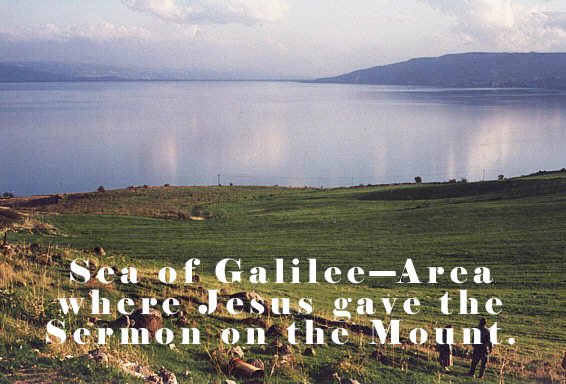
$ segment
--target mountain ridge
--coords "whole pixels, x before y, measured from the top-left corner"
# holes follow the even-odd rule
[[[326,77],[312,80],[316,83],[333,83],[356,84],[433,86],[448,87],[481,87],[492,88],[496,87],[509,88],[517,87],[534,88],[547,88],[566,89],[566,53],[559,52],[539,53],[535,52],[518,53],[469,52],[465,53],[448,54],[436,57],[427,57],[415,58],[400,62],[386,65],[370,67],[331,77]]]

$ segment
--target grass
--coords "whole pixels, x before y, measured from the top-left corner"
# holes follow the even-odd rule
[[[182,270],[185,261],[193,256],[202,259],[203,286],[207,288],[221,287],[212,277],[215,261],[227,257],[243,258],[244,269],[262,265],[272,271],[274,258],[293,259],[317,258],[321,269],[328,266],[401,269],[406,258],[411,257],[419,270],[431,266],[463,266],[471,270],[480,265],[490,267],[495,283],[484,287],[466,283],[461,286],[477,298],[500,297],[505,305],[502,315],[488,317],[489,324],[498,321],[505,339],[514,336],[518,342],[515,346],[497,346],[486,382],[501,382],[501,365],[505,382],[559,382],[562,372],[559,367],[566,339],[566,301],[564,250],[566,245],[566,172],[555,172],[495,182],[382,186],[324,190],[257,187],[168,187],[131,189],[61,196],[56,204],[35,204],[19,199],[20,210],[37,215],[56,229],[57,233],[11,234],[10,238],[20,242],[48,244],[78,252],[102,245],[113,262],[141,266],[147,275],[166,265]],[[464,375],[468,359],[458,356],[454,375],[438,375],[433,343],[424,347],[384,348],[382,362],[375,361],[363,335],[356,335],[346,347],[329,346],[318,349],[316,356],[302,356],[298,350],[290,366],[279,368],[269,380],[273,383],[310,382],[332,382],[331,374],[335,372],[367,382],[469,383]],[[436,309],[435,301],[446,290],[455,294],[458,288],[444,278],[438,285],[400,286],[383,280],[369,279],[362,286],[316,284],[254,286],[265,297],[313,297],[317,314],[330,318],[330,308],[335,298],[344,295],[353,298],[391,296],[402,299],[415,295],[422,299],[425,310],[416,317],[397,312],[395,316],[407,321],[406,327],[452,324],[456,327],[474,326],[477,319],[467,316],[443,316]],[[205,352],[218,347],[217,331],[232,323],[225,317],[202,318],[192,307],[189,316],[204,328],[206,343],[200,346],[178,346],[176,351],[156,345],[141,348],[153,367],[164,365],[176,372],[180,382],[208,382],[218,377]],[[129,295],[140,296],[152,293],[159,297],[174,295],[187,296],[187,287],[177,286],[166,289],[154,282],[128,291]],[[46,296],[76,288],[56,285],[65,280],[65,261],[50,279],[52,286]],[[273,354],[258,347],[250,347],[245,357],[260,357],[269,364]],[[231,292],[252,288],[248,282],[228,287]],[[109,293],[119,298],[123,288],[116,284]],[[202,294],[189,290],[188,296],[198,301]],[[186,218],[205,215],[208,220],[194,221]],[[14,313],[28,313],[31,309],[23,308]],[[285,325],[288,319],[271,319]],[[356,323],[364,323],[364,318],[353,318]],[[30,291],[29,287],[19,287],[19,291]],[[377,312],[375,318],[383,318],[383,312]]]

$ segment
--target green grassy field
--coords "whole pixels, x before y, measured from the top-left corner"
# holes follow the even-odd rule
[[[420,272],[431,266],[475,268],[482,265],[491,268],[495,283],[483,287],[468,283],[461,285],[477,298],[500,297],[504,303],[502,315],[488,316],[488,323],[499,322],[505,340],[511,336],[517,339],[516,346],[502,345],[496,348],[485,382],[559,382],[563,371],[559,368],[566,341],[566,173],[559,172],[496,182],[383,186],[321,190],[256,187],[175,187],[145,188],[76,195],[61,196],[57,204],[20,207],[54,226],[58,234],[10,234],[11,240],[83,250],[102,245],[113,263],[141,266],[147,272],[169,265],[181,271],[186,260],[195,257],[203,260],[201,285],[206,289],[222,288],[212,277],[215,262],[226,257],[242,258],[244,271],[256,265],[273,269],[273,258],[317,258],[321,269],[330,266],[401,270],[406,258],[412,258]],[[377,362],[370,357],[373,349],[361,335],[355,335],[346,347],[328,346],[317,349],[316,356],[302,357],[299,348],[296,364],[292,370],[277,372],[267,380],[272,383],[332,382],[331,373],[338,372],[366,383],[471,382],[464,375],[469,359],[457,356],[454,373],[439,375],[432,342],[421,348],[386,348],[387,362]],[[388,279],[368,279],[360,287],[349,284],[252,285],[244,282],[227,288],[232,292],[254,289],[266,297],[312,297],[317,315],[331,319],[331,306],[336,297],[419,297],[425,308],[418,316],[409,316],[397,311],[394,317],[406,320],[406,326],[440,326],[451,322],[455,327],[476,326],[477,316],[443,316],[435,303],[445,290],[455,294],[458,289],[446,276],[436,285],[399,285]],[[206,342],[199,346],[178,346],[176,350],[154,345],[141,348],[153,367],[165,366],[176,372],[180,382],[208,383],[219,377],[205,350],[218,346],[217,330],[230,324],[230,319],[218,317],[203,318],[194,309],[189,315],[206,330]],[[162,298],[188,291],[182,286],[164,289],[159,284],[136,288],[127,294],[137,296],[152,293]],[[273,353],[252,345],[245,355],[270,361]],[[67,273],[62,262],[54,278],[66,279]],[[55,282],[51,290],[77,289]],[[368,316],[353,319],[357,324],[367,322]],[[107,292],[119,298],[119,286]],[[4,353],[10,356],[17,352],[6,346]],[[37,348],[24,341],[24,348]],[[191,215],[206,220],[190,220]],[[385,318],[379,311],[374,318]],[[285,324],[289,319],[274,319]],[[9,324],[5,313],[2,323]]]

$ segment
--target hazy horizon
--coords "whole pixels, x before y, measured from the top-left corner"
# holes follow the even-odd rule
[[[470,0],[458,2],[442,0],[408,0],[401,2],[382,0],[360,0],[352,3],[335,0],[315,0],[307,2],[296,0],[145,0],[87,1],[75,0],[64,2],[30,0],[0,2],[0,54],[5,62],[51,62],[84,63],[143,69],[178,69],[228,74],[233,78],[306,79],[335,75],[358,69],[398,62],[417,57],[428,57],[461,52],[536,52],[566,51],[566,4],[560,1],[510,0]]]

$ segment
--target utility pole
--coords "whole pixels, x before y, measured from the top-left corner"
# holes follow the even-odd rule
[[[221,186],[221,174],[219,174],[217,175],[218,179],[218,186]]]

